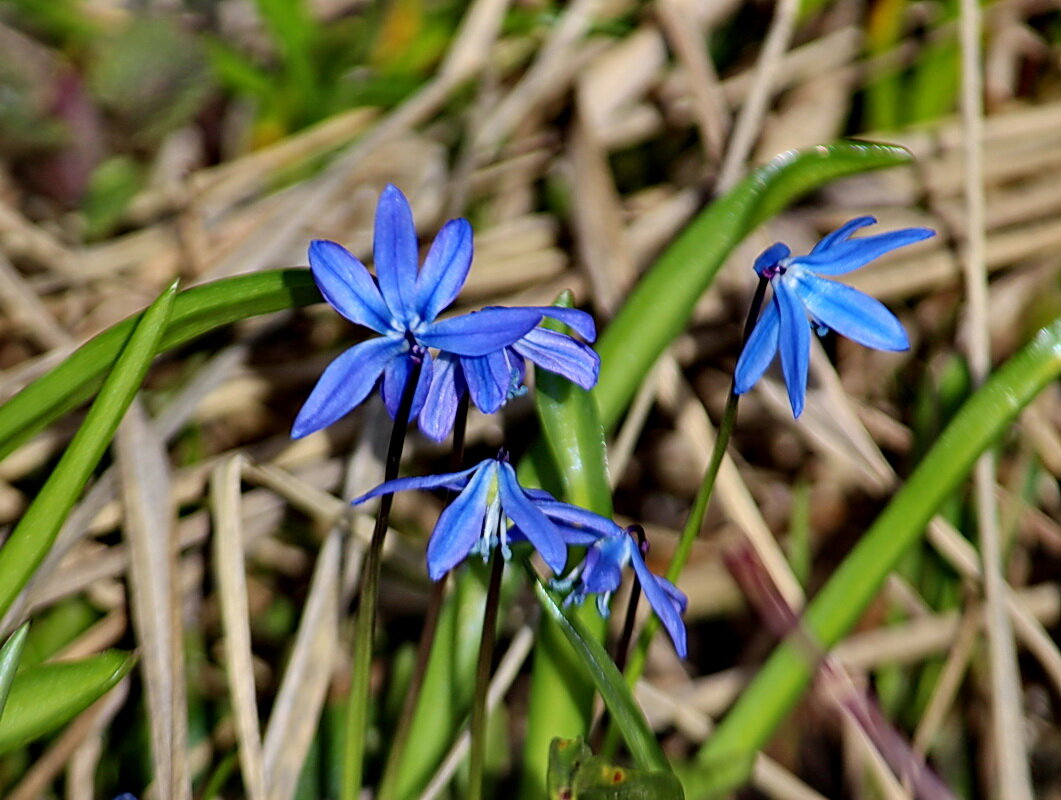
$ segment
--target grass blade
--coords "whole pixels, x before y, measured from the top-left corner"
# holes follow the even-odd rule
[[[121,354],[79,429],[57,465],[0,551],[0,617],[5,613],[46,555],[66,518],[114,435],[129,404],[139,388],[155,354],[170,316],[177,290],[176,281],[145,311],[122,349]]]
[[[968,474],[978,456],[997,439],[1021,409],[1061,373],[1061,317],[1001,367],[964,405],[908,480],[808,607],[804,618],[807,630],[826,651],[838,642],[858,620],[904,552],[917,540],[937,508]],[[813,666],[797,643],[785,641],[775,651],[696,757],[700,763],[716,769],[712,786],[699,787],[705,791],[722,791],[746,780],[746,769],[727,769],[727,765],[750,763],[749,755],[759,750],[798,700],[811,678]]]
[[[53,369],[24,388],[0,408],[0,459],[55,420],[88,399],[122,352],[146,311],[126,319],[97,335]],[[268,270],[226,279],[185,290],[175,297],[170,318],[163,331],[159,348],[160,352],[176,347],[223,325],[258,315],[309,305],[322,300],[307,269]]]
[[[0,753],[5,753],[22,746],[57,728],[87,708],[121,680],[131,669],[135,662],[135,656],[121,651],[108,651],[80,661],[46,664],[23,671],[13,680],[3,716],[0,720]]]
[[[610,656],[578,620],[572,618],[563,611],[536,576],[532,574],[536,597],[546,614],[558,627],[579,656],[627,743],[636,765],[641,769],[671,771],[671,767],[662,752],[654,734]]]
[[[553,472],[552,476],[540,476],[559,487],[565,500],[607,516],[612,514],[612,500],[607,468],[604,435],[593,395],[559,375],[543,370],[535,372],[535,402],[541,427],[551,458],[541,460],[541,468]],[[535,649],[525,741],[521,793],[524,798],[541,796],[545,788],[550,742],[556,736],[567,738],[587,735],[592,713],[593,683],[572,674],[569,664],[579,657],[552,620],[546,616],[541,622]],[[595,642],[603,641],[607,625],[590,602],[577,609],[574,614]],[[565,325],[546,319],[544,327],[568,333]],[[573,299],[568,291],[557,300],[556,305],[570,307]]]
[[[18,669],[22,653],[29,631],[29,622],[22,625],[9,637],[0,650],[0,721],[3,717],[3,710],[6,704],[13,680]]]

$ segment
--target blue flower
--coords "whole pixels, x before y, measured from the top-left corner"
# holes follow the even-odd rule
[[[559,374],[587,390],[596,385],[600,366],[599,356],[591,347],[567,335],[536,326],[512,344],[483,356],[461,356],[443,353],[436,361],[432,380],[419,422],[422,432],[436,440],[442,440],[452,428],[460,398],[467,392],[477,407],[486,414],[493,414],[508,400],[525,392],[523,381],[527,359],[546,370]],[[528,308],[564,323],[589,342],[594,341],[596,332],[592,317],[579,310],[553,306]]]
[[[380,381],[383,398],[392,418],[396,415],[404,386],[417,358],[423,364],[409,419],[415,419],[424,407],[432,377],[432,357],[427,348],[462,357],[483,357],[514,344],[533,330],[542,319],[542,312],[532,308],[491,308],[439,321],[436,316],[454,301],[467,278],[473,251],[471,226],[465,219],[450,220],[440,231],[419,271],[416,233],[409,204],[403,194],[391,184],[381,194],[375,217],[374,256],[377,278],[373,278],[361,262],[335,241],[313,240],[308,251],[313,278],[328,303],[346,318],[381,335],[347,349],[326,368],[295,420],[291,435],[298,439],[332,424],[362,402]]]
[[[688,656],[686,630],[681,617],[687,606],[686,596],[667,579],[653,574],[648,568],[637,543],[628,531],[610,519],[584,509],[557,501],[545,492],[531,489],[532,496],[539,510],[555,524],[567,544],[588,547],[583,562],[561,580],[554,582],[558,589],[572,588],[565,602],[580,603],[590,594],[597,594],[597,609],[602,616],[608,616],[610,595],[620,587],[623,569],[628,564],[632,566],[646,598],[670,636],[680,658]]]
[[[878,301],[846,285],[821,277],[842,275],[861,267],[891,250],[932,237],[935,231],[924,228],[909,228],[856,239],[849,238],[856,230],[875,223],[875,218],[867,216],[854,219],[823,238],[808,255],[791,257],[789,247],[777,242],[757,257],[754,268],[757,274],[769,279],[774,294],[751,334],[737,364],[734,377],[734,392],[744,394],[756,383],[780,349],[782,369],[793,414],[798,418],[804,406],[808,369],[811,325],[821,334],[832,329],[860,344],[879,350],[899,351],[909,349],[909,340],[898,319]]]
[[[519,484],[514,470],[503,451],[497,458],[489,458],[466,470],[433,476],[401,478],[386,482],[353,501],[355,505],[377,496],[405,490],[444,488],[461,491],[439,517],[428,543],[427,556],[428,573],[432,580],[438,580],[470,555],[478,554],[485,560],[495,547],[500,547],[504,558],[510,557],[510,534],[506,519],[511,520],[538,551],[547,565],[556,573],[563,571],[567,556],[566,546],[559,530],[537,507],[531,496]]]

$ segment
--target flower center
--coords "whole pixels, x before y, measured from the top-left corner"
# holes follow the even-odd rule
[[[786,261],[779,261],[777,263],[763,269],[762,276],[771,279],[784,275],[787,270],[787,265]]]

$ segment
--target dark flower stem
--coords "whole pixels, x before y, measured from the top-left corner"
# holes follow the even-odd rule
[[[418,702],[427,671],[436,634],[441,610],[445,596],[448,574],[433,583],[421,631],[416,660],[403,705],[392,739],[391,747],[378,794],[380,800],[387,800],[394,795]],[[462,395],[458,408],[454,426],[449,472],[457,472],[463,467],[466,428],[469,405],[469,394]],[[446,500],[447,506],[457,493],[449,489]]]
[[[616,665],[621,673],[625,668],[634,627],[637,609],[641,593],[641,587],[640,582],[635,574],[633,581],[621,635],[616,646],[614,660]],[[636,524],[629,527],[627,533],[636,539],[638,548],[643,558],[647,555],[647,541],[644,530],[641,526]]]
[[[734,383],[731,379],[731,386],[709,464],[685,525],[681,533],[677,547],[664,577],[675,583],[687,561],[693,545],[700,532],[708,504],[712,496],[718,473],[736,422],[739,397],[733,390]],[[632,686],[641,675],[644,667],[649,644],[660,627],[659,619],[654,616],[645,623],[625,671],[626,682]],[[746,344],[759,317],[769,279],[760,276],[742,332],[742,348]],[[615,753],[619,738],[618,730],[613,723],[609,729],[601,753],[607,757]]]
[[[365,737],[367,733],[373,636],[376,619],[383,545],[388,527],[393,495],[388,494],[381,497],[373,533],[361,574],[359,611],[356,619],[350,689],[347,710],[340,800],[357,800],[362,782]],[[415,391],[422,370],[422,360],[415,358],[402,395],[391,433],[385,465],[384,481],[391,481],[397,477]]]
[[[496,629],[501,581],[504,563],[499,547],[494,547],[490,560],[490,576],[486,601],[482,636],[476,674],[476,683],[470,722],[469,782],[467,800],[478,800],[482,799],[486,748],[486,731],[487,717],[486,700],[496,638]]]
[[[622,630],[616,645],[613,660],[620,673],[625,670],[634,628],[641,592],[641,584],[635,573],[632,583]],[[594,725],[590,739],[593,749],[599,751],[604,742],[609,723],[609,713],[605,707]],[[634,536],[643,559],[647,554],[647,540],[642,526],[634,524],[627,529],[627,535]]]

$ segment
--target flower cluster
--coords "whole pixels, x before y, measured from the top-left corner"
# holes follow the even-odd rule
[[[460,316],[438,319],[465,284],[473,255],[472,230],[467,220],[451,220],[441,229],[420,268],[416,235],[408,202],[397,188],[388,184],[380,199],[375,222],[375,279],[355,257],[333,241],[313,241],[309,254],[312,274],[326,300],[345,318],[380,334],[341,353],[325,370],[297,417],[291,434],[297,438],[321,429],[351,411],[379,385],[387,410],[396,418],[407,383],[420,367],[409,416],[427,436],[440,441],[452,430],[460,402],[465,393],[483,413],[493,413],[522,391],[527,360],[589,389],[596,384],[600,361],[590,345],[596,336],[592,318],[584,312],[556,307],[490,307]],[[585,548],[585,558],[552,585],[569,592],[567,602],[581,602],[592,593],[603,615],[627,565],[631,566],[648,600],[682,657],[686,655],[685,596],[669,581],[650,572],[631,533],[612,520],[559,500],[543,490],[523,488],[504,452],[460,472],[390,480],[353,501],[356,505],[378,496],[405,490],[447,489],[459,493],[439,517],[427,547],[428,573],[436,581],[473,554],[486,558],[497,548],[508,559],[513,542],[529,542],[557,577],[565,574],[569,546]],[[823,238],[810,254],[793,258],[787,245],[775,243],[756,260],[755,271],[773,287],[772,299],[752,332],[735,368],[734,391],[741,395],[755,384],[779,351],[792,411],[798,418],[804,406],[812,326],[821,334],[830,328],[870,348],[901,351],[910,345],[897,318],[876,300],[828,278],[845,274],[892,250],[933,236],[933,231],[916,227],[852,240],[852,233],[876,221],[860,216]],[[538,327],[546,316],[563,323],[582,339]]]
[[[419,271],[416,232],[409,203],[397,187],[389,184],[383,191],[376,212],[374,238],[375,279],[355,256],[334,241],[314,240],[309,247],[309,261],[314,280],[328,303],[347,319],[380,335],[347,349],[327,367],[294,421],[292,437],[300,438],[324,428],[347,414],[380,385],[383,399],[392,418],[396,415],[404,387],[417,359],[422,365],[409,419],[418,419],[422,432],[441,441],[452,428],[459,398],[465,391],[484,413],[495,413],[506,400],[520,392],[526,359],[569,378],[586,389],[595,385],[600,361],[593,349],[569,337],[536,327],[547,316],[560,320],[591,342],[596,334],[591,316],[575,309],[528,307],[493,307],[440,321],[437,316],[455,300],[468,276],[473,254],[472,231],[467,219],[454,219],[443,225]]]
[[[315,281],[328,303],[347,319],[379,334],[346,350],[326,368],[294,421],[292,436],[298,439],[334,423],[366,399],[378,384],[391,418],[397,417],[407,382],[420,366],[409,415],[429,437],[442,441],[453,427],[460,400],[466,394],[483,413],[495,413],[508,400],[524,392],[523,382],[527,360],[588,390],[596,384],[600,359],[590,345],[596,333],[592,318],[582,311],[558,307],[492,307],[446,319],[437,318],[457,297],[467,278],[473,256],[472,227],[463,219],[451,220],[440,229],[421,268],[411,208],[401,191],[389,184],[383,191],[376,212],[374,239],[375,279],[357,258],[336,242],[318,240],[310,243],[309,264]],[[567,601],[575,602],[595,593],[602,613],[607,612],[607,600],[620,584],[622,568],[630,563],[681,655],[685,656],[684,597],[670,582],[652,575],[626,533],[612,521],[520,485],[505,452],[460,472],[388,481],[353,501],[356,505],[371,498],[403,490],[443,488],[460,492],[439,518],[427,548],[428,575],[435,581],[475,553],[486,559],[496,547],[508,559],[512,542],[528,541],[557,576],[565,570],[568,545],[589,545],[585,562],[571,572],[565,585],[574,588]],[[547,317],[563,323],[585,341],[538,326]]]

